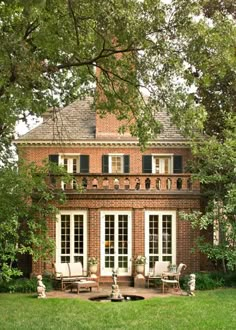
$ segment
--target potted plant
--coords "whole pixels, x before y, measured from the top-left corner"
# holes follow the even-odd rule
[[[141,255],[139,255],[133,259],[135,265],[136,271],[138,274],[143,273],[144,273],[144,266],[146,262],[146,257]]]
[[[97,272],[98,258],[96,257],[89,257],[88,260],[89,272],[92,274],[96,274]]]

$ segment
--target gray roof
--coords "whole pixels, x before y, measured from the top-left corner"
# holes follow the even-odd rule
[[[62,141],[93,139],[95,138],[95,109],[93,106],[93,98],[88,97],[82,100],[77,100],[69,105],[54,112],[51,111],[51,116],[46,116],[41,124],[24,135],[17,140],[38,141]]]
[[[51,113],[51,115],[45,115],[43,122],[37,127],[18,138],[15,142],[18,144],[23,143],[42,142],[67,142],[74,141],[72,142],[91,140],[95,141],[100,139],[96,139],[96,116],[93,97],[87,97],[82,100],[78,100],[65,107]],[[166,142],[170,141],[177,142],[177,141],[184,142],[186,140],[180,133],[176,126],[172,124],[169,116],[163,111],[161,111],[156,114],[156,118],[163,124],[163,130],[158,137],[158,142]],[[130,136],[119,136],[119,141],[125,140],[136,141],[138,140]],[[106,139],[112,140],[112,138],[110,137]]]

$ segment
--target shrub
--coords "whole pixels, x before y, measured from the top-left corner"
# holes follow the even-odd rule
[[[37,291],[37,280],[35,277],[30,279],[24,278],[12,279],[8,282],[1,280],[0,283],[0,292],[8,292],[12,293],[16,292],[21,293],[32,293]],[[43,283],[44,283],[46,287],[46,291],[51,291],[53,286],[52,285],[52,279],[49,277],[44,277],[43,279]]]
[[[221,273],[196,273],[196,290],[210,290],[225,286],[225,281]],[[181,283],[182,287],[186,290],[188,289],[188,285],[187,284],[189,280],[189,276],[186,276],[181,279]]]
[[[225,286],[228,287],[236,287],[236,272],[228,272],[230,273],[225,273],[221,275],[224,277]]]

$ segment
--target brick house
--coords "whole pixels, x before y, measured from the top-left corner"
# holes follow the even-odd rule
[[[199,232],[191,229],[190,224],[179,219],[179,211],[199,210],[201,206],[199,183],[191,183],[190,174],[185,172],[185,165],[191,154],[188,142],[171,123],[166,113],[160,111],[157,116],[165,128],[156,141],[151,141],[145,151],[141,152],[137,139],[128,134],[120,135],[117,130],[121,123],[111,114],[101,119],[96,113],[92,98],[88,97],[83,100],[77,101],[55,113],[45,115],[43,123],[15,141],[19,155],[29,161],[41,164],[43,160],[48,158],[52,161],[62,165],[77,179],[69,184],[60,183],[67,195],[67,202],[61,206],[57,222],[49,221],[50,236],[54,238],[56,243],[55,255],[52,261],[63,262],[72,262],[81,261],[86,270],[88,257],[99,257],[99,268],[98,273],[101,281],[110,281],[112,268],[119,268],[119,276],[129,283],[135,274],[131,258],[138,255],[144,255],[148,258],[145,270],[146,275],[152,268],[155,260],[168,260],[175,264],[182,262],[186,264],[188,272],[200,271],[200,253],[190,251]],[[32,264],[31,273],[41,273],[45,270],[51,270],[51,265],[42,261]],[[84,189],[82,194],[75,189],[75,183],[82,185]]]

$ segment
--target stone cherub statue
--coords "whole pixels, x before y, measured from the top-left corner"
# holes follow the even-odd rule
[[[38,275],[37,278],[37,288],[38,298],[46,298],[46,292],[45,294],[46,288],[42,281],[42,275]]]
[[[195,286],[196,278],[195,274],[190,274],[190,280],[188,282],[188,295],[191,296],[195,296],[194,290],[195,292]]]
[[[124,299],[120,291],[119,287],[117,283],[118,269],[117,270],[113,269],[112,270],[112,276],[113,282],[112,286],[111,299],[113,301],[120,301]]]
[[[113,283],[115,286],[117,285],[117,281],[118,271],[114,269],[112,269],[112,273]]]

